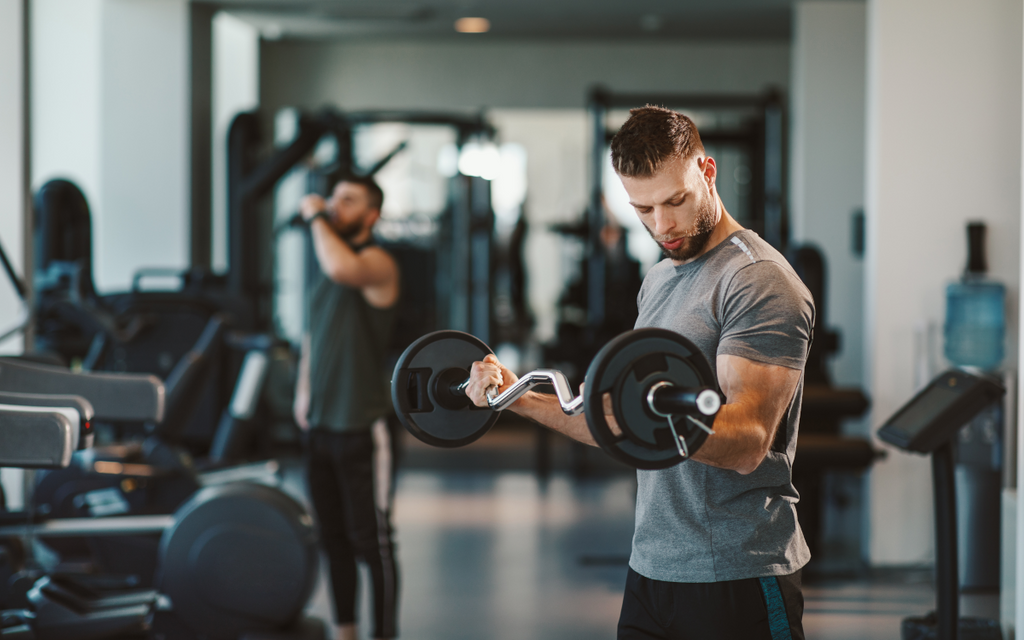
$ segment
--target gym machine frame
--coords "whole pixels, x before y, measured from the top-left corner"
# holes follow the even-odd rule
[[[110,596],[92,592],[69,576],[44,575],[36,581],[31,564],[26,575],[34,582],[27,595],[35,613],[5,614],[0,636],[54,639],[109,637],[127,632],[173,638],[238,638],[239,634],[263,626],[292,638],[324,639],[323,624],[302,615],[315,584],[317,557],[312,519],[300,504],[276,488],[252,482],[236,482],[235,469],[222,471],[221,483],[198,490],[174,515],[57,519],[32,511],[0,514],[0,537],[54,538],[161,534],[158,589],[138,588]],[[75,450],[91,448],[93,421],[161,422],[165,418],[167,394],[163,382],[148,374],[80,373],[11,356],[0,360],[0,464],[11,467],[61,469],[70,466]],[[265,545],[258,553],[277,560],[277,565],[235,590],[202,590],[242,566],[245,577],[254,577],[248,560],[225,563],[224,551],[241,548]],[[0,262],[24,304],[24,287],[0,249]],[[279,582],[270,590],[265,582],[267,574]],[[216,567],[204,575],[203,567]],[[240,608],[239,602],[253,603]]]
[[[235,117],[228,134],[228,219],[229,255],[228,288],[231,293],[249,301],[259,330],[269,328],[271,321],[269,290],[261,281],[260,256],[260,230],[255,223],[258,201],[270,193],[279,180],[298,164],[327,136],[335,138],[338,150],[337,163],[322,176],[321,190],[348,174],[357,173],[353,158],[353,132],[356,126],[384,123],[449,126],[457,131],[457,144],[460,148],[474,136],[493,138],[496,132],[484,117],[440,112],[388,111],[341,112],[333,109],[325,109],[315,114],[299,113],[295,138],[290,143],[262,161],[256,159],[260,141],[260,119],[257,112],[242,112]],[[471,332],[486,339],[491,329],[491,290],[490,273],[493,214],[491,210],[489,181],[460,174],[449,192],[450,231],[450,249],[439,253],[451,263],[439,268],[438,289],[449,292],[448,306],[442,310],[439,325]],[[365,173],[371,176],[402,149],[400,145]]]

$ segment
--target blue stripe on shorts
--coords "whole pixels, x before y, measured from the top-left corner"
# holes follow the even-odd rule
[[[787,612],[777,578],[773,577],[761,577],[759,581],[765,597],[769,621],[769,626],[772,640],[792,640]]]

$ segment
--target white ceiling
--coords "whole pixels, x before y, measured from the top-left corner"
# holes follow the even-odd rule
[[[193,0],[222,8],[259,27],[267,38],[313,38],[400,36],[442,36],[468,38],[509,37],[565,38],[759,38],[784,39],[789,37],[791,0],[375,0],[219,0],[212,2]],[[487,35],[455,34],[453,27],[455,20],[464,16],[483,17],[491,21],[491,30]]]

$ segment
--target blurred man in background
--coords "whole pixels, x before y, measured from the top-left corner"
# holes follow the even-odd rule
[[[399,269],[393,257],[373,241],[372,230],[380,215],[384,194],[372,178],[355,176],[338,182],[329,200],[313,193],[302,198],[300,211],[310,228],[319,270],[312,279],[308,310],[309,332],[304,336],[294,408],[295,421],[308,435],[308,475],[310,496],[320,524],[321,542],[329,560],[331,585],[339,640],[356,639],[357,559],[368,565],[373,584],[374,638],[396,637],[398,578],[390,519],[392,491],[392,450],[385,418],[390,411],[386,356],[396,318],[399,293]]]

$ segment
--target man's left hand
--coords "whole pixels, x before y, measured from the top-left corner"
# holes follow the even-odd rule
[[[310,194],[303,197],[299,205],[300,212],[304,220],[308,221],[319,212],[327,210],[327,204],[324,198],[317,194]]]

